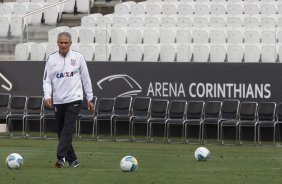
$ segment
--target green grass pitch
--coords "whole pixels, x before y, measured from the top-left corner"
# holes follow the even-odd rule
[[[56,159],[55,152],[57,144],[57,140],[26,139],[11,139],[1,138],[0,143],[0,184],[54,184],[58,183],[75,184],[134,184],[138,183],[147,184],[201,184],[205,183],[210,184],[239,184],[243,183],[250,184],[282,183],[282,147],[266,146],[257,147],[255,146],[235,146],[203,145],[211,151],[211,159],[207,161],[196,161],[194,158],[194,150],[201,145],[191,144],[140,143],[105,141],[80,141],[74,140],[74,146],[81,165],[77,168],[67,168],[59,169],[54,167],[53,164]],[[120,170],[119,163],[122,158],[127,155],[132,155],[137,158],[139,165],[136,172],[129,173],[125,173]],[[11,152],[16,152],[22,155],[24,160],[24,166],[19,170],[10,170],[6,167],[5,162],[6,156]]]

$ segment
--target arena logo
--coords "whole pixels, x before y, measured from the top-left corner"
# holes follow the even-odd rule
[[[264,84],[250,83],[197,83],[193,82],[187,85],[186,83],[160,82],[150,82],[148,88],[147,92],[147,96],[160,97],[171,97],[184,98],[187,96],[193,98],[249,98],[256,99],[258,98],[263,99],[267,99],[271,98],[271,84],[267,83]]]
[[[1,73],[0,74],[0,79],[2,79],[5,83],[6,84],[1,84],[1,87],[6,90],[9,91],[11,91],[13,87],[12,83]]]
[[[138,82],[130,76],[126,74],[117,74],[113,75],[110,75],[101,79],[97,82],[97,86],[98,86],[100,90],[109,91],[113,91],[117,93],[116,96],[121,96],[119,97],[126,96],[135,96],[142,92],[142,88]]]

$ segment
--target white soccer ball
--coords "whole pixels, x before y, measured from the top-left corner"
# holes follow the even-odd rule
[[[203,147],[200,147],[196,149],[194,155],[196,160],[200,161],[207,160],[210,158],[210,152],[207,148]]]
[[[120,167],[122,171],[127,172],[135,172],[133,171],[137,170],[138,164],[138,162],[136,158],[132,156],[126,156],[122,158],[120,162]]]
[[[6,161],[7,167],[10,169],[19,169],[23,164],[23,159],[21,155],[17,153],[11,153],[11,154],[7,156]]]

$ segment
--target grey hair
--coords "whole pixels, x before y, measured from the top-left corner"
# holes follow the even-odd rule
[[[62,36],[68,37],[70,40],[72,39],[71,34],[67,32],[62,32],[58,34],[57,39],[58,39]]]

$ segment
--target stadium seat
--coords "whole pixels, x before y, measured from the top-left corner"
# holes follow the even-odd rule
[[[63,12],[66,13],[74,13],[75,1],[76,0],[70,0],[64,3]]]
[[[24,4],[15,4],[13,7],[13,14],[16,15],[23,15],[27,13],[28,11],[28,4],[26,3],[22,3]]]
[[[127,33],[127,28],[125,27],[121,28],[112,28],[111,31],[110,36],[111,34],[111,43],[116,44],[124,44],[126,43]]]
[[[225,62],[227,54],[227,49],[225,45],[226,44],[211,44],[210,47],[210,62]]]
[[[205,107],[204,112],[204,116],[200,126],[201,126],[201,140],[203,143],[207,143],[207,139],[211,136],[209,136],[208,126],[216,126],[217,130],[217,140],[219,143],[219,125],[221,110],[222,102],[220,101],[207,101]]]
[[[79,43],[80,43],[86,44],[91,43],[89,44],[94,43],[95,37],[95,29],[92,27],[87,28],[87,27],[85,28],[81,28],[81,30],[79,30]]]
[[[40,12],[38,12],[33,14],[29,16],[28,21],[29,19],[28,24],[33,25],[41,25],[42,21],[42,17],[43,15],[42,11]],[[39,9],[43,7],[44,5],[44,3],[36,3],[30,2],[28,5],[28,12],[34,11]]]
[[[259,31],[256,29],[246,29],[244,32],[244,43],[260,43],[261,36]]]
[[[209,43],[209,34],[207,30],[201,29],[193,29],[192,32],[193,38],[193,42],[196,43]]]
[[[128,97],[116,97],[115,99],[113,116],[112,119],[113,135],[114,140],[118,140],[121,139],[121,135],[124,134],[124,128],[120,126],[118,125],[122,123],[122,124],[126,123],[128,128],[127,130],[128,140],[130,140],[130,121],[131,115],[132,97],[130,96],[126,96]]]
[[[0,16],[0,22],[1,26],[0,33],[0,37],[8,37],[8,33],[10,26],[10,17],[8,16]]]
[[[193,6],[192,4],[188,3],[179,3],[178,8],[178,14],[183,16],[192,15],[194,11]]]
[[[150,97],[142,97],[138,96],[135,98],[134,99],[132,107],[132,115],[130,119],[131,133],[131,141],[136,141],[137,133],[140,133],[137,131],[142,129],[136,127],[143,124],[146,124],[146,128],[147,128],[147,121],[149,117],[150,114],[149,114],[151,106],[151,101],[152,101]],[[146,136],[148,135],[148,130],[146,129]]]
[[[95,48],[94,51],[95,49],[94,61],[108,61],[110,56],[111,51],[110,50],[109,46],[104,44],[98,44],[94,46],[96,47]]]
[[[276,43],[276,30],[275,28],[273,29],[262,29],[261,34],[261,43],[267,43],[271,44]]]
[[[47,43],[38,43],[40,44],[35,44],[31,45],[30,50],[30,60],[33,61],[44,61],[46,58],[46,49]]]
[[[274,2],[266,2],[262,4],[261,3],[260,10],[261,14],[266,15],[273,15],[277,14],[277,8]]]
[[[253,15],[260,14],[260,7],[258,3],[254,2],[250,3],[245,3],[244,6],[244,14],[249,15]]]
[[[209,20],[207,16],[197,16],[193,17],[193,26],[196,28],[204,28],[209,27]]]
[[[238,28],[243,27],[243,18],[244,17],[240,16],[226,15],[226,26],[229,28]]]
[[[77,130],[78,137],[79,139],[84,140],[90,140],[94,139],[94,117],[95,111],[91,112],[88,109],[88,102],[86,98],[83,98],[83,100],[81,104],[81,108],[78,117],[78,132]],[[95,96],[93,98],[94,108],[94,110],[96,105],[97,99],[97,97]],[[86,136],[86,134],[91,134],[91,138],[89,139]],[[91,129],[87,126],[90,123],[90,125]],[[92,132],[89,132],[89,128],[91,131]],[[84,124],[88,124],[86,125]],[[84,136],[85,134],[85,138]]]
[[[146,6],[146,11],[147,15],[160,15],[161,13],[161,4],[159,3],[147,3]]]
[[[261,27],[264,28],[275,28],[277,24],[276,17],[262,16],[260,20],[261,22]]]
[[[177,20],[175,16],[165,16],[161,17],[161,24],[160,24],[162,28],[169,28],[176,27],[177,23]]]
[[[164,44],[170,44],[175,43],[176,39],[176,33],[174,29],[160,29],[159,34],[159,43]]]
[[[100,17],[103,15],[99,13],[94,13],[96,14],[92,14],[85,16],[84,15],[81,19],[81,26],[86,27],[95,27],[97,25],[97,21],[98,17]]]
[[[78,44],[78,51],[83,54],[84,57],[86,61],[92,61],[94,57],[95,51],[95,45],[93,44]]]
[[[242,62],[244,57],[244,48],[242,44],[229,44],[227,48],[227,62]]]
[[[24,126],[23,121],[19,122],[21,123],[20,128],[21,126],[21,135],[15,135],[14,133],[16,129],[14,128],[17,127],[15,123],[17,122],[18,124],[18,121],[12,121],[15,120],[23,120],[23,118],[26,112],[26,107],[27,97],[25,96],[21,96],[13,95],[15,96],[11,96],[10,107],[10,112],[6,117],[7,129],[10,137],[24,137]]]
[[[209,46],[208,44],[197,44],[193,45],[193,61],[196,62],[208,62],[210,53]]]
[[[3,15],[1,16],[6,15],[11,15],[13,12],[13,6],[18,3],[13,2],[10,2],[8,3],[1,3],[0,6],[0,15]]]
[[[191,17],[183,16],[177,16],[177,27],[182,28],[188,28],[193,26],[193,21]]]
[[[139,15],[141,16],[129,16],[128,21],[129,28],[130,27],[138,27],[136,28],[140,27],[143,27],[145,24],[145,20],[143,15]]]
[[[257,123],[256,119],[257,109],[258,104],[255,102],[242,102],[240,103],[239,114],[239,121],[234,124],[234,126],[237,126],[238,134],[238,143],[240,144],[244,143],[242,141],[242,127],[253,127],[254,129],[254,144],[256,144],[257,140],[256,132],[257,126],[256,128]]]
[[[126,46],[123,44],[111,44],[110,55],[111,61],[126,61],[126,55],[127,51],[126,50]]]
[[[195,3],[194,8],[194,14],[197,15],[201,15],[199,16],[206,15],[210,14],[210,4],[208,3]]]
[[[235,16],[233,15],[242,15],[244,11],[243,3],[227,3],[227,14]]]
[[[184,129],[183,122],[186,118],[187,108],[187,101],[185,100],[172,100],[169,105],[168,117],[165,121],[165,125],[166,135],[165,141],[169,143],[172,142],[174,134],[173,136],[172,132],[175,132],[178,126],[180,130],[181,140],[182,143],[184,140]]]
[[[220,2],[211,2],[210,9],[210,13],[213,15],[218,15],[216,16],[221,15],[226,15],[227,11],[227,8],[226,3]]]
[[[82,13],[89,13],[91,12],[90,9],[93,5],[94,4],[94,0],[81,1],[77,0],[76,2],[77,12]]]
[[[231,28],[226,30],[227,32],[227,43],[238,44],[243,43],[243,33],[242,29],[238,28],[239,29]]]
[[[111,35],[111,31],[112,30],[103,28],[99,28],[95,30],[95,43],[101,44],[105,44],[110,43]]]
[[[227,138],[231,136],[227,136],[231,133],[225,135],[224,128],[225,127],[234,126],[235,124],[236,130],[237,128],[237,126],[236,125],[238,121],[238,114],[240,102],[239,100],[228,99],[224,99],[226,100],[223,100],[221,110],[221,118],[220,118],[218,127],[219,129],[219,142],[222,144],[224,144]],[[238,129],[235,133],[236,141],[236,145],[238,142]],[[226,137],[224,136],[226,135]]]
[[[66,30],[66,32],[70,33],[72,38],[72,43],[78,43],[79,41],[79,33],[82,28],[81,26],[74,26],[76,27],[71,27],[71,28]]]
[[[131,10],[131,6],[135,4],[137,4],[133,1],[126,1],[128,2],[119,3],[121,4],[116,4],[114,8],[114,14],[119,15],[127,15],[131,13],[130,10]]]
[[[163,15],[168,15],[166,16],[172,15],[176,15],[177,13],[177,8],[176,3],[164,3],[164,5],[163,3],[161,7],[162,11],[161,9]]]
[[[160,49],[158,44],[145,44],[143,45],[144,49],[144,56],[143,61],[150,62],[155,62],[159,61]]]
[[[213,28],[225,28],[226,26],[226,20],[225,16],[211,16],[209,22],[210,20],[210,27]]]
[[[127,31],[127,43],[130,44],[141,44],[143,41],[143,29],[137,28],[131,28],[130,30],[130,27]]]
[[[226,31],[224,29],[216,28],[214,29],[210,29],[209,35],[210,43],[226,43],[227,39]]]
[[[163,62],[174,62],[176,57],[176,48],[174,44],[160,44],[160,61]]]
[[[42,138],[42,123],[43,105],[43,97],[41,96],[30,96],[27,98],[26,107],[26,111],[24,116],[23,117],[23,133],[24,137],[29,138],[33,138],[31,137],[38,138]],[[32,133],[38,131],[38,129],[35,129],[34,131],[34,123],[39,124],[39,136],[38,134],[37,136]],[[31,126],[31,122],[34,121],[33,126]]]
[[[261,61],[264,62],[272,62],[272,63],[277,61],[277,49],[275,44],[262,44],[261,47]]]
[[[177,29],[176,32],[176,43],[180,43],[184,44],[191,43],[192,41],[192,35],[190,29],[185,29],[179,28],[181,29]]]
[[[144,29],[143,34],[143,43],[146,44],[155,44],[159,43],[159,29],[153,29],[147,28],[149,29]]]
[[[156,132],[154,128],[157,125],[163,125],[163,132],[162,137],[165,139],[166,132],[165,127],[165,121],[167,118],[168,111],[169,107],[169,101],[165,99],[153,99],[151,104],[150,117],[147,121],[147,128],[148,132],[147,135],[148,141],[154,141],[154,139]],[[160,131],[160,127],[158,126],[157,127],[158,132]]]
[[[274,125],[275,121],[276,103],[274,102],[260,102],[258,106],[258,116],[257,120],[258,122],[257,126],[258,134],[258,144],[261,145],[262,145],[262,135],[266,135],[261,133],[263,132],[262,129],[265,128],[273,128],[273,141],[272,141],[274,145],[276,144],[275,137],[275,127]]]
[[[20,43],[16,45],[15,50],[15,59],[18,61],[26,61],[30,59],[31,46],[36,43],[32,42],[29,42],[27,43]]]
[[[256,28],[261,26],[260,23],[259,17],[250,16],[246,16],[245,18],[244,16],[244,26],[247,28]]]
[[[128,16],[122,15],[124,16],[114,16],[113,18],[113,22],[112,26],[115,27],[127,27],[128,25]]]
[[[142,45],[138,44],[128,44],[126,45],[127,47],[127,61],[142,61],[143,57],[143,51],[144,53]]]
[[[57,25],[58,20],[60,20],[61,19],[62,11],[60,6],[58,5],[56,6],[55,6],[48,8],[44,10],[43,9],[45,24],[48,25]],[[64,4],[66,5],[67,3],[73,1],[71,0],[67,2]],[[67,7],[65,6],[63,6],[65,7]]]
[[[161,24],[161,15],[157,16],[146,16],[145,19],[145,27],[148,28],[152,28],[159,27]]]
[[[259,44],[246,44],[244,48],[244,62],[260,62],[261,58],[261,49]]]
[[[97,26],[100,27],[106,27],[108,30],[112,25],[113,21],[113,17],[116,15],[112,14],[108,14],[106,15],[97,17]]]
[[[23,29],[24,30],[26,29],[27,19],[28,18],[24,18],[24,21],[22,21],[22,17],[19,15],[11,15],[10,18],[10,28],[11,36],[14,37],[21,37],[23,33]]]
[[[186,44],[177,44],[176,49],[176,61],[179,62],[190,62],[192,58],[192,50],[191,46],[190,46]]]
[[[111,124],[113,112],[114,104],[114,99],[112,98],[100,98],[98,101],[96,113],[96,115],[94,119],[94,125],[95,129],[93,137],[96,137],[96,141],[97,140],[101,139],[100,134],[101,133],[100,128],[100,121],[104,121],[103,124],[107,123],[106,122],[105,120],[107,120],[109,122],[110,126],[110,137],[111,139],[113,135],[112,124]]]
[[[130,5],[130,9],[131,15],[145,15],[146,11],[146,3],[147,3],[145,0],[144,2],[140,2],[135,4]]]
[[[191,131],[189,131],[190,129],[190,127],[198,127],[199,131],[198,136],[199,144],[201,141],[201,121],[203,120],[203,116],[205,104],[204,101],[194,101],[190,100],[192,101],[188,101],[187,109],[186,120],[183,121],[184,131],[184,136],[186,144],[191,142],[190,139],[193,136],[190,136]]]

